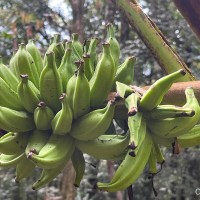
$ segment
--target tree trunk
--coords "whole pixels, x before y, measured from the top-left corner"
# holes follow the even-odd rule
[[[200,0],[173,0],[173,1],[180,12],[187,21],[189,24],[191,28],[199,39],[200,39],[200,6]]]
[[[73,168],[73,166],[71,160],[67,163],[67,164],[63,172],[62,183],[61,188],[62,196],[62,200],[74,200],[75,198],[76,193],[76,189],[73,184],[73,180],[75,179],[75,172]]]
[[[85,0],[69,0],[70,4],[71,4],[73,19],[71,28],[71,32],[77,33],[79,34],[79,38],[82,43],[84,39],[84,22],[83,18],[84,14],[84,6]]]

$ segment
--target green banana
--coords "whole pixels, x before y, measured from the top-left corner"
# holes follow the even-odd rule
[[[158,106],[152,110],[148,112],[144,112],[144,116],[147,118],[153,119],[157,120],[158,119],[175,118],[180,117],[191,117],[195,115],[195,113],[193,109],[188,107],[182,107],[171,105],[160,105]]]
[[[122,98],[126,98],[131,94],[133,93],[133,89],[132,88],[128,86],[123,83],[116,81],[116,87],[117,95],[118,95]]]
[[[28,112],[21,111],[17,111],[6,107],[0,106],[0,128],[9,132],[24,132],[32,130],[35,128],[34,119],[33,121],[33,116],[27,113]]]
[[[52,120],[51,122],[51,126],[52,128],[53,134],[62,135],[63,135],[70,132],[71,129],[73,116],[72,111],[69,104],[69,97],[65,94],[67,93],[63,93],[60,98],[60,99],[62,103],[62,108],[55,116]]]
[[[51,121],[54,117],[55,115],[52,109],[48,106],[42,101],[38,104],[38,105],[36,109],[34,111],[34,121],[37,128],[37,129],[42,130],[46,130],[51,129]]]
[[[88,113],[83,116],[79,118],[73,123],[70,133],[70,135],[76,139],[81,140],[89,140],[94,139],[105,133],[105,132],[108,128],[113,118],[115,109],[115,103],[109,101],[106,106],[106,107],[101,109],[97,109]]]
[[[84,66],[84,71],[85,75],[88,80],[89,81],[93,75],[94,73],[94,68],[95,67],[91,66],[91,59],[90,54],[85,54],[84,56],[83,54]]]
[[[134,67],[136,60],[136,58],[132,56],[133,57],[128,57],[118,68],[116,72],[115,78],[114,81],[114,85],[115,83],[117,81],[118,81],[127,85],[129,85],[133,83],[134,73]],[[114,88],[116,86],[112,87]]]
[[[32,152],[36,154],[39,154],[39,152],[42,148],[47,142],[51,134],[51,132],[49,131],[44,131],[36,129],[34,130],[33,130],[31,135],[29,139],[25,150],[25,153],[28,157],[29,152]]]
[[[164,155],[162,154],[159,144],[158,144],[154,142],[153,143],[154,148],[157,161],[157,163],[161,164],[162,165],[165,161]]]
[[[109,23],[106,25],[107,29],[107,42],[110,43],[111,54],[114,60],[115,64],[115,66],[118,66],[119,62],[120,54],[120,47],[118,42],[115,36],[115,32],[114,27],[111,23]]]
[[[16,167],[16,165],[21,161],[19,160],[23,159],[24,155],[24,153],[15,153],[17,154],[8,155],[4,154],[0,154],[0,167],[5,168]]]
[[[141,131],[146,130],[146,121],[143,117],[143,114],[139,112],[137,113],[133,116],[129,116],[128,119],[128,125],[130,133],[130,135],[129,148],[133,150],[137,147],[139,142],[140,142],[141,135]]]
[[[155,149],[153,144],[151,150],[150,155],[148,161],[148,170],[150,174],[154,175],[158,173],[157,164],[157,159]]]
[[[65,51],[64,46],[62,42],[60,42],[56,44],[52,51],[54,52],[55,56],[55,62],[58,69],[62,61],[63,55],[64,57]]]
[[[27,46],[26,44],[26,50],[29,52],[33,59],[35,63],[36,68],[39,75],[40,75],[41,72],[43,68],[43,62],[41,54],[39,50],[35,44],[35,40],[31,39],[28,42]]]
[[[99,182],[97,183],[97,187],[101,190],[107,191],[110,192],[114,192],[125,189],[134,183],[139,177],[142,173],[148,161],[150,154],[152,146],[152,142],[151,138],[148,133],[145,132],[145,136],[144,139],[136,149],[137,152],[135,157],[130,156],[129,154],[131,150],[127,152],[126,156],[118,168],[113,177],[109,183],[103,183]]]
[[[91,79],[89,83],[90,85],[90,101],[91,107],[97,107],[101,105],[106,99],[112,87],[113,82],[116,70],[116,67],[112,56],[111,55],[110,44],[108,43],[104,43],[103,46],[103,52],[101,57],[98,63],[97,64],[94,74]]]
[[[177,138],[177,140],[181,147],[186,148],[194,146],[200,145],[200,124],[195,125],[191,130],[190,130],[185,134],[184,134]]]
[[[21,81],[18,86],[17,91],[18,89],[18,97],[23,106],[28,112],[33,113],[35,109],[40,101],[41,97],[40,98],[40,93],[39,91],[33,83],[29,80],[28,79],[28,75],[26,74],[22,74],[21,76],[20,74],[21,80]]]
[[[185,117],[168,118],[164,119],[152,120],[148,120],[148,126],[151,131],[152,132],[157,135],[168,138],[172,138],[180,136],[186,133],[195,126],[198,122],[200,118],[200,109],[199,104],[194,94],[194,92],[192,88],[188,87],[185,91],[186,99],[186,104],[182,107],[184,108],[188,108],[192,109],[194,114],[193,116]]]
[[[154,109],[156,107],[160,104],[164,96],[167,92],[168,90],[174,82],[178,81],[178,79],[179,79],[187,73],[182,69],[177,71],[163,77],[158,80],[152,85],[151,85],[149,89],[145,92],[140,101],[140,108],[145,111]]]
[[[62,171],[64,168],[66,164],[69,159],[69,157],[66,157],[65,161],[54,168],[50,169],[43,169],[41,174],[38,180],[32,185],[32,189],[35,190],[39,189],[43,187],[44,187],[44,185],[48,183],[58,176]]]
[[[24,109],[21,103],[18,98],[18,94],[10,88],[10,87],[6,82],[5,80],[0,77],[0,89],[2,96],[1,94],[0,102],[0,106],[8,107],[8,108],[20,111]]]
[[[34,84],[38,89],[39,83],[39,74],[35,65],[35,61],[33,59],[31,55],[26,49],[26,47],[24,43],[23,43],[19,45],[19,49],[18,50],[14,56],[13,59],[13,63],[12,67],[14,68],[13,71],[17,78],[20,79],[20,74],[28,74],[29,78]]]
[[[74,181],[74,185],[75,187],[79,187],[81,181],[84,175],[85,169],[85,159],[83,155],[82,151],[81,151],[77,148],[76,147],[71,157],[71,159],[74,169],[76,173],[75,179]]]
[[[58,69],[58,71],[62,80],[63,91],[65,91],[67,84],[69,80],[73,75],[75,70],[75,68],[74,64],[73,64],[71,59],[72,53],[72,49],[66,49],[60,65]]]
[[[1,153],[10,155],[13,154],[20,153],[24,152],[25,149],[30,137],[31,137],[31,133],[29,132],[15,133],[17,132],[9,132],[0,137],[0,151]]]
[[[47,49],[45,53],[44,59],[42,60],[44,60],[43,64],[44,62],[44,67],[47,63],[47,55],[48,53],[53,51],[55,47],[60,41],[61,39],[61,35],[59,33],[55,33],[51,39],[50,44]]]
[[[68,95],[69,94],[70,99],[70,104],[72,108],[73,116],[74,119],[76,119],[85,114],[89,111],[90,107],[90,90],[89,83],[84,73],[84,68],[83,63],[82,61],[78,61],[76,64],[78,65],[78,68],[76,73],[72,78],[70,81],[70,84],[68,84],[67,91]]]
[[[47,58],[47,63],[43,69],[41,73],[39,87],[40,92],[42,100],[56,112],[60,110],[61,108],[61,104],[59,100],[59,98],[62,93],[62,85],[60,76],[58,70],[56,66],[55,59],[55,54],[52,52],[50,52],[46,54]]]
[[[74,53],[76,57],[76,61],[77,60],[81,59],[83,54],[83,50],[81,42],[79,40],[79,35],[77,33],[73,33],[72,36],[72,48]]]
[[[123,160],[124,157],[126,152],[129,141],[130,136],[129,134],[123,135],[115,135],[109,134],[111,135],[102,135],[95,139],[86,141],[75,140],[75,146],[83,152],[97,159],[106,160]]]
[[[45,145],[43,146],[38,155],[33,153],[34,152],[29,152],[28,157],[30,159],[39,167],[43,168],[44,169],[50,169],[55,168],[64,162],[68,157],[70,158],[74,150],[74,140],[68,135],[60,136],[62,135],[56,135],[52,134]]]
[[[33,173],[33,171],[35,168],[35,164],[27,158],[25,154],[23,154],[23,156],[17,164],[16,167],[15,181],[18,183],[24,178],[28,177],[29,176]]]
[[[97,63],[97,46],[99,42],[100,41],[96,38],[91,38],[87,40],[86,43],[86,47],[88,44],[88,48],[86,48],[85,54],[88,55],[90,55],[90,60],[89,58],[90,66],[92,67],[91,71],[93,72]]]
[[[128,116],[134,116],[138,111],[138,106],[139,98],[136,93],[133,93],[129,95],[125,100],[125,105],[128,110]]]
[[[17,88],[18,82],[19,82],[17,78],[10,69],[10,68],[3,64],[2,58],[0,56],[0,76],[9,86],[13,91],[17,92]]]

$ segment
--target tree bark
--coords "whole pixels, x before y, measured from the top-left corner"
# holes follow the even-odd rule
[[[71,28],[71,32],[77,33],[79,34],[79,38],[82,43],[84,39],[84,22],[83,18],[84,14],[84,6],[85,0],[69,0],[70,4],[71,4],[73,19]]]
[[[173,1],[178,9],[182,15],[186,20],[189,24],[191,28],[198,38],[200,39],[200,0],[173,0]]]
[[[73,184],[73,180],[75,179],[75,172],[73,168],[73,166],[71,160],[67,163],[67,164],[63,172],[62,183],[61,188],[62,196],[62,200],[74,200],[76,195],[76,189]]]

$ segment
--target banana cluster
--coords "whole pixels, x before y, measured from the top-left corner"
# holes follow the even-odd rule
[[[129,139],[129,135],[117,135],[114,133],[105,134],[113,120],[116,104],[114,100],[110,101],[106,101],[108,94],[115,89],[115,81],[120,80],[127,84],[131,83],[133,79],[133,67],[136,59],[132,57],[126,59],[124,63],[119,67],[120,47],[114,35],[114,28],[112,24],[107,24],[107,37],[104,43],[100,44],[97,38],[88,39],[83,45],[79,40],[78,34],[73,34],[70,41],[62,41],[59,34],[55,33],[43,59],[40,52],[36,46],[34,40],[30,40],[27,44],[20,44],[18,49],[11,58],[8,67],[3,64],[1,59],[0,68],[0,86],[1,90],[0,107],[0,129],[6,132],[0,139],[0,167],[16,167],[16,175],[15,180],[17,182],[30,175],[36,167],[43,169],[41,175],[33,185],[33,189],[39,189],[56,177],[63,169],[70,158],[76,172],[76,177],[74,181],[74,186],[79,186],[85,170],[85,162],[83,153],[89,154],[99,159],[120,160],[124,158]],[[97,53],[97,48],[102,49],[101,53]]]
[[[32,185],[32,189],[39,189],[54,179],[64,168],[67,162],[71,159],[76,173],[74,185],[78,187],[84,175],[85,165],[84,152],[98,159],[122,161],[109,183],[96,183],[99,189],[111,192],[125,189],[135,182],[148,164],[150,174],[155,175],[160,171],[158,164],[162,165],[165,160],[161,150],[161,146],[171,147],[176,154],[179,150],[179,146],[188,147],[200,144],[200,128],[198,124],[200,117],[200,108],[192,87],[185,90],[186,102],[182,107],[171,105],[161,105],[162,99],[172,84],[185,75],[184,70],[180,70],[164,77],[155,82],[143,95],[129,85],[133,83],[135,57],[126,58],[124,62],[120,65],[120,48],[115,36],[113,24],[107,24],[107,37],[104,43],[100,44],[97,38],[88,39],[81,45],[77,34],[73,34],[70,41],[61,41],[59,34],[55,34],[43,58],[32,39],[28,44],[21,44],[10,60],[9,67],[0,62],[0,87],[1,91],[0,106],[0,129],[2,133],[0,140],[0,167],[4,168],[15,167],[16,171],[16,183],[31,175],[35,168],[41,168],[42,172],[37,181]],[[116,117],[118,101],[124,102],[127,112],[127,118],[122,120]],[[117,134],[115,128],[114,121],[124,130],[124,134]],[[112,100],[106,101],[110,91],[116,91],[116,97]]]
[[[179,70],[156,81],[144,94],[140,94],[141,88],[129,86],[120,82],[116,82],[118,96],[124,99],[128,114],[127,124],[128,128],[124,128],[129,132],[129,140],[128,149],[124,158],[109,183],[98,182],[97,184],[99,189],[111,192],[115,192],[127,188],[137,180],[143,172],[146,166],[151,176],[153,182],[154,175],[155,175],[161,171],[162,165],[165,161],[165,160],[161,150],[161,146],[170,147],[172,148],[173,153],[178,154],[180,150],[180,147],[185,148],[195,146],[200,144],[200,125],[198,124],[200,120],[200,107],[193,90],[191,87],[186,88],[185,92],[186,98],[186,103],[181,107],[173,105],[161,105],[162,99],[172,84],[186,74],[184,70]],[[115,121],[120,125],[123,123],[119,120]],[[157,194],[154,188],[153,189],[156,196]]]

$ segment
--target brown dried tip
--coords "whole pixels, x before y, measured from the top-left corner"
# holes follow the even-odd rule
[[[33,153],[33,152],[30,151],[27,156],[28,160],[29,159],[32,157]]]
[[[116,101],[120,101],[119,100],[123,99],[119,94],[117,91],[115,94],[114,100]]]
[[[40,107],[45,107],[46,105],[46,103],[42,101],[40,102],[39,102],[37,106]]]
[[[135,157],[136,155],[134,151],[130,151],[129,154],[130,156]]]
[[[129,149],[135,150],[136,146],[134,142],[132,141],[128,146]]]
[[[35,154],[37,154],[37,153],[36,149],[32,148],[32,150],[31,148],[29,152],[31,152]]]
[[[181,69],[180,72],[182,75],[186,75],[186,71],[183,69]]]
[[[59,96],[59,100],[63,100],[65,98],[66,94],[67,93],[62,93],[60,97]]]
[[[20,78],[24,79],[27,78],[28,78],[28,74],[20,74]]]
[[[172,144],[172,153],[175,154],[179,154],[180,152],[180,146],[178,142],[177,138],[175,138],[173,143]]]
[[[133,116],[138,112],[137,108],[133,107],[128,111],[128,116]]]

